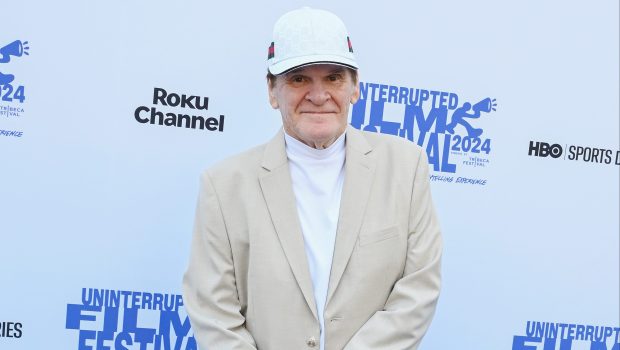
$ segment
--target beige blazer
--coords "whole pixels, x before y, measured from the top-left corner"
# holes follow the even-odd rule
[[[183,281],[184,301],[199,348],[205,350],[259,349],[264,350],[318,349],[320,332],[312,285],[292,188],[283,135],[281,130],[270,142],[224,161],[202,174],[189,266]],[[426,154],[417,145],[397,137],[359,131],[349,126],[346,136],[345,177],[335,247],[325,310],[325,350],[362,350],[366,349],[397,350],[417,349],[433,317],[440,287],[440,262],[442,247],[439,225],[432,205]]]

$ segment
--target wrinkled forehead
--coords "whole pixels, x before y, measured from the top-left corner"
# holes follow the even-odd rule
[[[266,78],[269,82],[269,87],[272,88],[276,85],[277,81],[286,80],[296,75],[300,75],[327,76],[333,74],[341,74],[348,75],[351,79],[352,83],[357,84],[358,80],[358,75],[357,70],[344,65],[329,63],[311,63],[297,67],[296,67],[286,72],[276,75],[272,75],[269,71]]]

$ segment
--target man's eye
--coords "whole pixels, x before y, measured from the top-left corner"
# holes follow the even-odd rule
[[[291,78],[291,81],[296,83],[300,83],[304,81],[304,78],[301,76],[295,76]]]
[[[333,74],[328,77],[329,81],[333,81],[332,82],[341,80],[342,78],[342,76],[338,74]]]

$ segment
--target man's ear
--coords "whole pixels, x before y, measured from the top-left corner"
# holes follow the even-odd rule
[[[355,104],[359,99],[360,95],[360,90],[359,83],[357,82],[353,83],[355,84],[354,90],[353,92],[350,100],[351,104]]]
[[[278,109],[279,107],[278,101],[277,100],[275,96],[274,88],[275,82],[272,83],[269,79],[267,82],[268,88],[269,102],[273,109]]]

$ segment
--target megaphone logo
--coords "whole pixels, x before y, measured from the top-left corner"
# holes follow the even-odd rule
[[[496,111],[496,105],[497,107],[496,99],[486,98],[473,105],[472,109],[475,111],[483,112],[488,113],[492,111]]]
[[[484,130],[480,128],[475,128],[465,119],[476,119],[481,117],[481,113],[488,113],[492,111],[496,111],[496,105],[497,107],[496,99],[486,98],[472,105],[471,103],[467,102],[453,112],[451,122],[446,126],[446,130],[450,133],[454,135],[456,126],[461,125],[466,129],[469,137],[474,138],[480,137]]]
[[[0,63],[7,63],[11,60],[11,56],[20,57],[23,55],[29,55],[29,50],[28,41],[23,41],[17,40],[5,46],[0,49]]]

